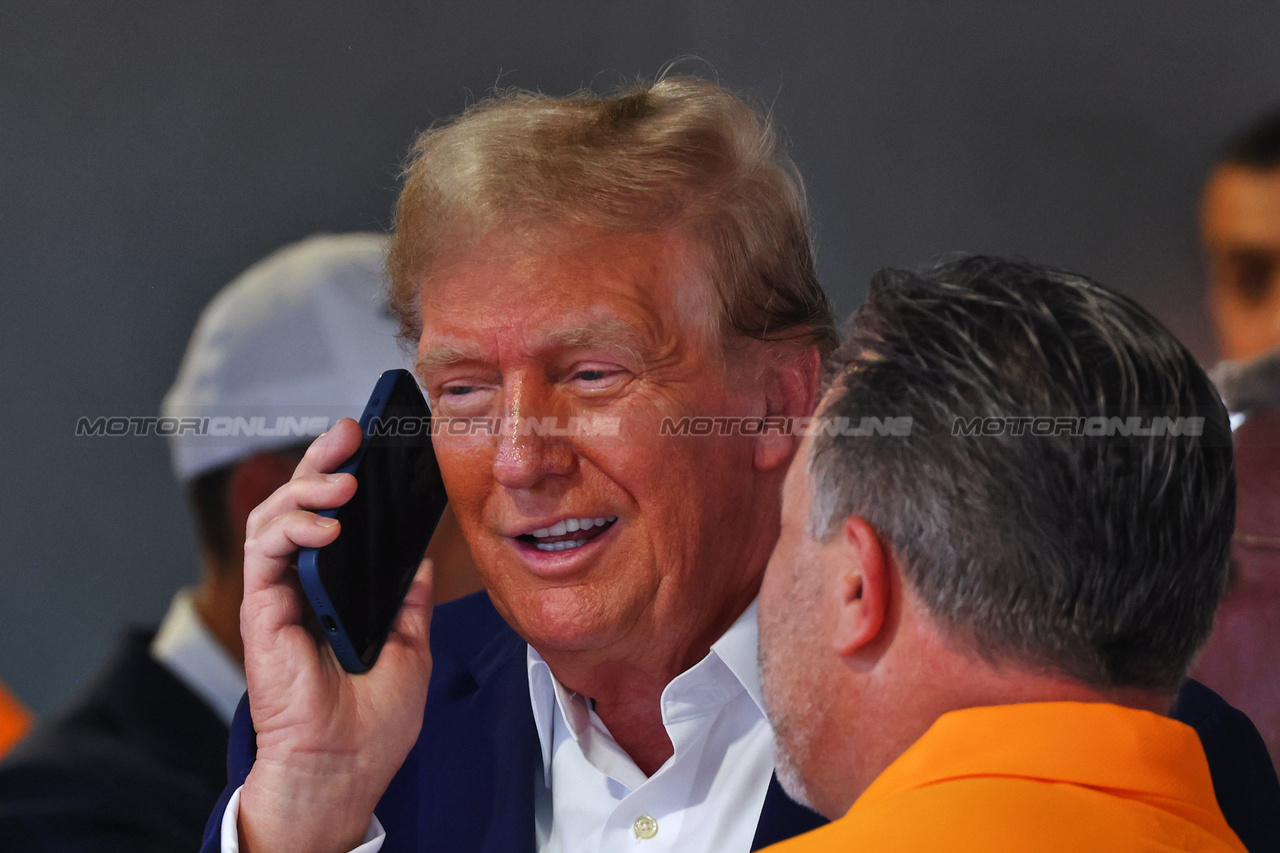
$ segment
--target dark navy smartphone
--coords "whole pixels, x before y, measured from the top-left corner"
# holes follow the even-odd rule
[[[412,375],[406,370],[391,370],[381,374],[360,421],[363,437],[360,448],[338,471],[353,474],[357,482],[356,494],[343,506],[317,514],[339,519],[341,528],[335,541],[321,548],[304,548],[299,551],[298,568],[302,587],[339,662],[350,673],[364,672],[374,665],[448,500],[431,444],[430,411]]]

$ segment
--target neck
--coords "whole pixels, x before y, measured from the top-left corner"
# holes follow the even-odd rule
[[[240,633],[239,606],[242,595],[242,567],[214,564],[208,556],[202,559],[203,580],[193,593],[193,606],[200,621],[224,650],[243,667],[244,661],[244,649]]]
[[[617,743],[647,776],[653,775],[675,752],[662,720],[661,705],[662,693],[670,682],[705,658],[713,645],[744,612],[754,599],[758,588],[758,582],[736,598],[723,602],[723,609],[711,619],[682,636],[673,631],[671,636],[649,638],[649,642],[627,644],[641,652],[628,658],[597,656],[590,662],[584,660],[581,652],[558,653],[552,652],[543,655],[556,678],[567,688],[591,700],[595,711]]]
[[[1037,702],[1086,702],[1109,703],[1167,714],[1174,697],[1165,691],[1134,688],[1100,689],[1045,669],[1038,669],[1022,664],[995,664],[965,650],[936,631],[924,631],[916,636],[916,647],[886,669],[895,671],[893,678],[860,696],[855,721],[857,749],[850,750],[854,772],[848,774],[839,801],[826,805],[835,814],[844,814],[872,782],[946,713],[971,708]]]
[[[630,685],[613,684],[614,689],[603,698],[594,698],[594,710],[619,745],[646,776],[652,776],[674,753],[674,747],[663,724],[660,698],[665,685],[650,681],[646,683],[637,682]]]

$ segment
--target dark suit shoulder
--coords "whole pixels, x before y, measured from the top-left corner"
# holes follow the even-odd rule
[[[130,631],[90,685],[67,709],[38,726],[0,765],[0,836],[6,840],[5,850],[135,850],[195,848],[206,816],[226,780],[224,760],[227,729],[211,710],[148,654],[152,632]]]
[[[1195,728],[1204,748],[1218,802],[1228,823],[1250,851],[1280,851],[1280,784],[1261,736],[1246,714],[1232,706],[1215,692],[1199,682],[1187,679],[1181,689],[1170,716]]]

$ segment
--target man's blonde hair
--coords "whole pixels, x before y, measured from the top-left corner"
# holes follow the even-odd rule
[[[795,166],[779,148],[771,122],[720,86],[697,79],[669,77],[650,85],[636,85],[608,98],[582,92],[563,99],[521,91],[479,101],[451,123],[423,132],[414,146],[397,207],[389,261],[392,306],[399,315],[406,338],[416,343],[422,329],[417,293],[439,263],[459,257],[495,226],[579,225],[614,233],[673,231],[691,240],[702,255],[719,301],[721,329],[754,339],[793,339],[818,346],[824,354],[836,345],[831,305],[816,278],[808,234],[804,188]]]

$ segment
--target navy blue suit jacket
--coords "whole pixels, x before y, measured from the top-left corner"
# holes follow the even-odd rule
[[[535,853],[534,791],[542,772],[542,756],[529,698],[525,642],[499,617],[484,592],[438,607],[432,617],[431,644],[434,664],[421,736],[375,810],[387,833],[385,853]],[[1204,743],[1218,751],[1218,761],[1210,754],[1213,775],[1248,772],[1247,782],[1231,789],[1244,797],[1234,810],[1265,830],[1268,811],[1280,821],[1280,789],[1258,734],[1246,718],[1202,686],[1191,709],[1199,721],[1212,720],[1216,736]],[[790,801],[774,778],[758,819],[753,850],[798,834],[826,823],[819,815]],[[254,734],[246,703],[242,701],[232,727],[228,764],[229,783],[206,828],[204,852],[218,851],[221,819],[231,792],[244,782],[254,759]],[[1273,835],[1265,835],[1256,850],[1280,851],[1279,825]]]

